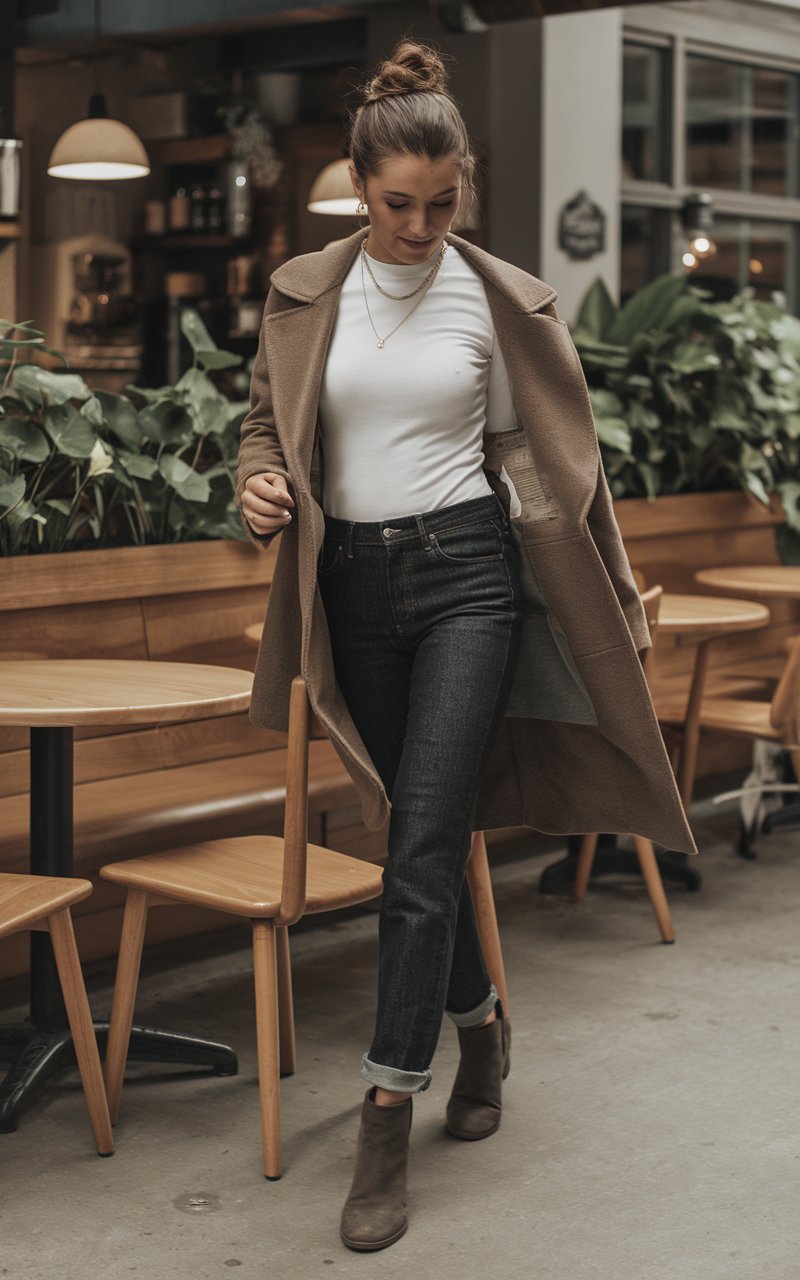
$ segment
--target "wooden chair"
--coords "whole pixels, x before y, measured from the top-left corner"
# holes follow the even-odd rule
[[[770,702],[711,695],[703,697],[699,711],[699,728],[773,742],[781,745],[790,753],[796,775],[800,781],[800,635],[788,639],[784,644],[789,654]],[[669,725],[680,721],[682,709],[668,700],[660,700],[658,706],[659,720]],[[743,831],[739,850],[747,857],[754,857],[755,853]],[[693,784],[693,777],[688,781]]]
[[[49,931],[88,1111],[98,1153],[107,1157],[114,1153],[114,1144],[96,1039],[76,945],[70,906],[91,894],[93,885],[87,880],[0,872],[0,938],[25,930]]]
[[[304,678],[298,675],[292,680],[287,757],[286,795],[283,836],[249,836],[204,842],[107,865],[99,870],[103,878],[128,887],[108,1040],[105,1073],[112,1124],[116,1121],[128,1048],[148,908],[183,903],[202,905],[251,920],[252,929],[256,996],[256,1024],[264,1170],[269,1180],[281,1177],[279,1080],[281,1072],[290,1074],[296,1069],[288,927],[304,915],[351,906],[378,896],[383,888],[381,867],[307,842],[308,747],[312,717]],[[316,736],[325,736],[321,726],[314,722]]]
[[[665,943],[674,943],[674,934],[669,907],[651,839],[633,835],[635,849],[662,938]],[[641,595],[653,645],[642,652],[642,662],[646,678],[650,678],[658,626],[658,620],[662,591],[661,586],[654,586]],[[580,900],[584,897],[591,873],[599,837],[597,833],[589,833],[584,836],[579,853],[573,892],[576,900]]]

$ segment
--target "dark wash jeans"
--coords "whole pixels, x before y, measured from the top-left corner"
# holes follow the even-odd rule
[[[335,674],[352,717],[392,802],[379,929],[378,1001],[374,1041],[362,1060],[362,1076],[373,1084],[398,1091],[417,1092],[430,1086],[432,1061],[445,1010],[457,1025],[477,1025],[493,1010],[497,994],[486,969],[465,874],[479,784],[504,713],[518,657],[522,623],[518,554],[500,501],[493,493],[428,512],[375,522],[346,521],[327,516],[318,581],[329,625]]]

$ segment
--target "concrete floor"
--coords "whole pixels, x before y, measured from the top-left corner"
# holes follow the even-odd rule
[[[362,1088],[357,1066],[371,1031],[377,920],[371,913],[293,935],[293,958],[298,1026],[299,1072],[282,1083],[285,1177],[272,1184],[261,1176],[251,977],[244,936],[228,933],[147,957],[137,1020],[223,1039],[240,1052],[239,1077],[225,1079],[140,1065],[130,1067],[113,1159],[99,1159],[93,1151],[76,1074],[69,1074],[24,1116],[17,1133],[1,1137],[0,1274],[18,1280],[114,1280],[129,1277],[211,1280],[229,1274],[282,1279],[337,1275],[398,1278],[549,1280],[796,1280],[800,1273],[798,1098],[800,933],[800,833],[762,838],[760,861],[747,864],[731,852],[735,817],[701,802],[693,812],[705,883],[699,894],[668,886],[677,934],[676,946],[662,946],[642,886],[630,881],[595,885],[583,904],[536,893],[537,873],[554,855],[515,852],[493,868],[513,1005],[514,1043],[502,1128],[486,1142],[463,1144],[444,1135],[441,1122],[458,1055],[455,1031],[446,1023],[434,1064],[434,1084],[415,1103],[410,1174],[410,1228],[401,1242],[381,1253],[355,1256],[338,1241],[338,1215],[349,1184]],[[96,1013],[108,1011],[111,973],[89,972],[90,997]],[[21,989],[7,984],[0,997],[6,1018]]]

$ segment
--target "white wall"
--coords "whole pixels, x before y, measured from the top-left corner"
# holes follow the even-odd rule
[[[622,75],[622,9],[609,9],[549,17],[542,20],[542,68],[540,202],[540,276],[558,290],[557,306],[561,317],[571,323],[583,294],[598,274],[603,277],[613,297],[617,298],[619,273]],[[572,259],[558,245],[559,210],[582,188],[605,213],[605,251],[585,261]]]

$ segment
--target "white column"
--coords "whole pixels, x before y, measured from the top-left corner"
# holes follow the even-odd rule
[[[542,20],[541,159],[539,174],[540,238],[538,275],[559,290],[557,304],[561,317],[571,324],[583,294],[596,277],[601,274],[614,300],[618,299],[620,219],[622,76],[622,9],[611,9],[554,16]],[[560,209],[582,189],[605,212],[605,246],[602,252],[585,260],[572,259],[558,246]]]

